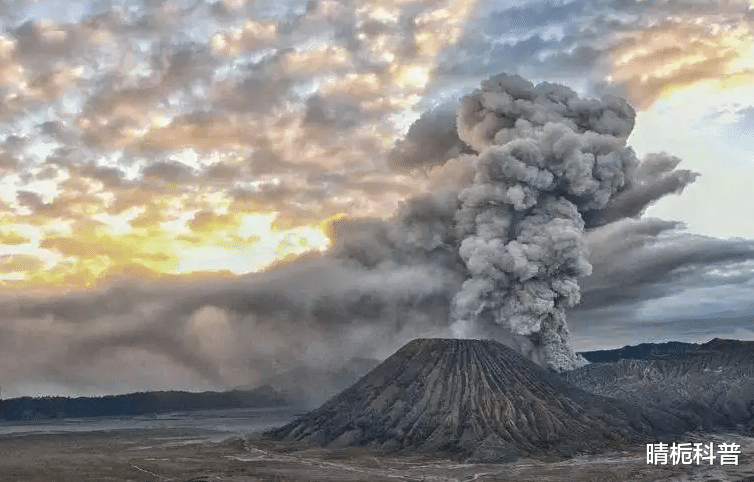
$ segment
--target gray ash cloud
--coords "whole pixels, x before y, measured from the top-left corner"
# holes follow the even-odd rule
[[[591,274],[586,237],[587,228],[641,213],[647,205],[663,195],[682,190],[696,174],[675,169],[679,160],[665,154],[652,154],[642,163],[626,142],[634,125],[635,111],[625,100],[609,95],[600,100],[580,98],[568,87],[544,82],[536,85],[518,76],[501,74],[484,81],[481,88],[463,98],[457,110],[457,139],[477,154],[460,158],[474,176],[470,183],[460,187],[447,203],[445,216],[433,216],[433,202],[411,203],[399,219],[410,240],[423,240],[425,250],[454,252],[463,261],[465,281],[452,300],[452,327],[457,336],[483,336],[506,340],[536,361],[557,370],[569,369],[583,363],[569,347],[565,313],[580,301],[579,279]],[[421,117],[409,133],[412,143],[417,137],[429,145],[442,146],[455,140],[447,132],[452,120],[435,115]],[[428,235],[411,220],[434,218],[434,236]],[[414,155],[405,165],[416,164],[416,150],[405,150],[406,142],[397,144],[396,152]],[[429,163],[436,163],[442,156],[429,156]],[[431,126],[439,141],[433,144]]]

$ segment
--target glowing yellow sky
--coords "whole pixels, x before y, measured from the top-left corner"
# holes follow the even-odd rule
[[[5,216],[0,222],[0,286],[7,288],[53,287],[86,288],[120,275],[153,278],[171,275],[241,274],[258,271],[277,261],[291,258],[309,251],[324,251],[331,243],[325,232],[328,219],[317,225],[280,228],[275,225],[277,213],[218,213],[214,211],[178,212],[170,216],[153,208],[149,209],[128,209],[117,215],[96,212],[83,219],[65,221],[22,218],[18,216]]]
[[[336,140],[325,134],[321,144],[302,127],[301,115],[287,106],[266,116],[240,109],[226,115],[213,115],[198,119],[166,104],[165,94],[202,74],[202,61],[168,59],[180,66],[147,80],[139,52],[129,47],[114,67],[127,78],[120,86],[93,93],[78,112],[77,107],[62,109],[61,133],[68,129],[81,134],[88,145],[105,150],[131,150],[148,159],[146,165],[116,166],[136,182],[130,187],[92,175],[91,170],[113,167],[93,160],[88,168],[72,162],[64,166],[49,161],[44,169],[25,167],[0,179],[0,245],[0,289],[87,289],[121,276],[150,279],[174,276],[218,276],[257,272],[275,263],[312,251],[322,252],[328,248],[327,226],[345,204],[355,215],[390,215],[396,205],[382,203],[377,194],[372,200],[345,197],[331,201],[304,199],[306,184],[301,182],[302,194],[286,192],[295,208],[288,212],[258,198],[252,202],[232,192],[232,182],[237,171],[244,168],[244,180],[278,186],[287,166],[272,155],[271,172],[254,172],[264,169],[242,157],[228,162],[217,162],[218,152],[230,153],[259,148],[261,135],[281,158],[333,169],[345,166],[368,170],[356,162],[370,161],[372,145],[357,138]],[[365,2],[354,11],[358,29],[379,22],[386,30],[378,34],[359,34],[365,46],[358,52],[325,41],[281,52],[281,62],[290,74],[315,79],[319,95],[358,101],[361,111],[400,115],[419,102],[430,80],[440,51],[458,40],[475,0],[449,0],[430,4],[414,21],[415,52],[406,55],[399,21],[405,1]],[[15,87],[18,97],[53,103],[98,75],[97,71],[77,65],[53,70],[41,82],[29,68],[24,67],[20,40],[0,38],[0,70],[6,74],[0,82]],[[201,41],[214,56],[228,60],[268,47],[276,48],[282,36],[277,22],[248,20],[231,28],[213,32]],[[61,57],[79,48],[102,48],[117,34],[103,24],[64,24],[46,20],[35,25],[40,35],[33,47],[59,51]],[[209,94],[235,107],[239,79],[219,76],[209,87]],[[380,149],[389,147],[402,124],[392,129],[370,127],[364,131]],[[343,7],[336,2],[323,1],[309,16],[314,21],[326,21]],[[387,63],[384,75],[358,66],[356,54],[370,56],[373,61]],[[178,150],[175,163],[151,162],[149,154]],[[245,2],[222,2],[229,11],[239,11]],[[214,167],[225,179],[201,178]],[[275,96],[276,72],[270,74],[270,96]],[[368,203],[381,205],[383,212],[375,213]]]
[[[153,194],[135,189],[107,189],[99,182],[63,176],[57,183],[45,185],[26,184],[22,196],[8,185],[0,194],[9,205],[16,205],[15,213],[0,214],[0,286],[6,288],[88,288],[118,276],[153,278],[174,275],[240,274],[258,271],[277,261],[291,258],[309,251],[324,251],[331,242],[324,233],[329,219],[310,225],[286,225],[278,220],[278,213],[231,198],[221,190],[191,195],[167,188]]]

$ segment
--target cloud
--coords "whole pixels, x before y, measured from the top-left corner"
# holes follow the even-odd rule
[[[150,164],[142,170],[142,175],[147,179],[152,179],[172,183],[189,180],[193,175],[192,169],[188,166],[179,162],[172,161],[163,161]]]
[[[704,81],[735,77],[753,79],[754,65],[750,60],[754,44],[751,39],[751,25],[742,18],[733,25],[715,22],[703,24],[696,18],[684,16],[679,20],[668,22],[625,35],[623,39],[611,52],[614,68],[612,75],[613,82],[624,85],[630,97],[641,109],[650,106],[663,94],[675,89]]]
[[[676,340],[702,342],[715,337],[734,337],[751,324],[751,301],[754,294],[754,273],[752,261],[754,246],[751,240],[739,239],[725,240],[691,234],[682,230],[677,222],[648,218],[618,222],[589,232],[590,258],[594,268],[592,275],[582,280],[582,302],[567,315],[575,346],[585,350],[595,346],[606,346],[604,340],[612,340],[608,345],[616,347],[635,343]]]
[[[49,359],[43,366],[55,365],[60,369],[57,375],[46,372],[46,382],[56,382],[65,373],[77,371],[82,363],[99,365],[123,348],[137,348],[172,359],[169,366],[183,366],[203,377],[199,385],[219,387],[251,382],[303,363],[325,365],[336,352],[340,356],[385,356],[389,350],[435,326],[432,305],[441,305],[433,311],[440,314],[449,281],[434,268],[425,271],[415,269],[363,271],[357,268],[340,267],[322,260],[279,267],[265,275],[222,281],[217,279],[192,283],[187,281],[153,284],[127,282],[104,289],[43,300],[36,298],[5,299],[0,311],[15,320],[29,320],[10,328],[13,339],[22,336],[39,341],[40,347],[54,342],[47,339],[48,325],[30,321],[46,319],[58,327],[71,326],[66,352],[49,347]],[[221,323],[236,342],[228,344],[228,337],[212,330],[213,337],[197,337],[197,330],[209,329],[202,318]],[[89,383],[107,386],[112,373],[92,373]],[[9,379],[6,372],[4,385],[23,385],[31,380]],[[408,312],[416,315],[411,324],[401,316]],[[140,368],[132,365],[121,370]],[[31,378],[40,377],[37,370]],[[443,326],[434,328],[439,333]]]
[[[610,92],[625,97],[639,110],[645,110],[664,95],[701,82],[716,82],[721,89],[736,83],[751,83],[751,18],[749,2],[687,2],[682,4],[663,2],[593,2],[586,0],[561,4],[526,2],[518,5],[505,2],[490,2],[478,7],[475,15],[468,19],[462,37],[444,52],[434,80],[438,85],[444,81],[471,82],[503,70],[529,78],[566,81],[582,93]]]
[[[451,239],[454,233],[441,230],[456,204],[442,206],[427,198],[405,212],[424,216],[405,220],[415,227],[404,241],[389,223],[379,220],[342,220],[332,228],[336,246],[331,255],[279,266],[264,273],[230,278],[166,278],[154,281],[126,279],[90,291],[42,297],[4,294],[0,309],[3,319],[15,321],[4,325],[8,340],[25,340],[19,347],[34,343],[38,357],[19,357],[16,349],[4,351],[7,356],[16,356],[16,379],[6,371],[3,384],[8,387],[45,382],[104,392],[118,389],[111,380],[129,380],[140,388],[163,389],[170,386],[221,387],[253,382],[301,364],[325,366],[355,356],[384,357],[407,340],[417,336],[449,336],[451,299],[463,283],[454,254],[431,248],[438,231]],[[736,247],[720,240],[698,239],[677,233],[672,223],[632,221],[598,229],[589,236],[593,274],[584,280],[582,305],[568,316],[577,348],[590,339],[591,347],[604,346],[604,339],[593,338],[597,332],[630,343],[661,338],[687,339],[692,322],[679,322],[672,306],[693,303],[695,295],[680,296],[677,287],[719,286],[719,295],[741,319],[727,324],[722,319],[700,336],[718,336],[729,326],[744,327],[750,309],[726,296],[724,284],[694,278],[716,267],[726,272],[754,254],[752,246],[742,242]],[[662,328],[635,320],[638,310],[651,298],[669,303]],[[154,376],[141,364],[145,357],[165,371],[163,377]],[[673,242],[658,240],[659,231],[670,234]],[[609,228],[610,240],[598,241]],[[119,360],[120,366],[111,368],[110,360]],[[127,375],[129,371],[143,372],[141,376]],[[84,371],[79,379],[70,375]]]
[[[452,104],[446,104],[424,113],[409,129],[405,138],[398,141],[390,153],[388,159],[391,167],[396,170],[403,171],[420,168],[429,168],[443,164],[447,161],[457,157],[462,153],[468,153],[473,152],[459,139],[456,121],[456,106]]]
[[[590,231],[587,236],[590,247],[590,260],[594,266],[594,273],[582,281],[584,292],[580,309],[589,309],[620,302],[627,303],[666,296],[684,287],[682,280],[689,279],[716,266],[723,268],[727,265],[735,266],[751,259],[754,254],[754,244],[750,240],[738,239],[725,240],[686,233],[680,230],[680,223],[652,218],[628,220],[613,223]]]
[[[0,285],[11,294],[2,302],[8,362],[35,347],[43,347],[0,379],[4,387],[50,383],[85,390],[119,390],[110,380],[127,380],[128,387],[243,383],[295,363],[365,352],[385,354],[410,336],[447,332],[453,299],[465,278],[464,261],[443,245],[452,245],[457,194],[475,184],[477,153],[496,144],[543,130],[548,121],[617,138],[609,147],[621,150],[634,119],[631,107],[609,94],[625,94],[638,107],[659,106],[690,78],[731,91],[749,81],[749,22],[743,2],[683,5],[664,2],[543,4],[535,2],[287,2],[273,9],[263,2],[226,1],[186,5],[172,1],[83,4],[70,15],[17,1],[6,5],[0,49],[1,124],[0,183]],[[639,155],[637,171],[607,204],[584,215],[593,274],[583,280],[583,319],[615,307],[605,302],[618,294],[617,279],[631,280],[624,314],[635,321],[643,299],[664,300],[678,285],[692,288],[704,271],[748,259],[747,243],[681,235],[677,223],[621,220],[648,212],[655,217],[682,191],[715,229],[745,229],[745,200],[730,193],[714,193],[727,208],[695,197],[747,177],[694,160],[687,125],[673,119],[644,128],[640,111],[636,129],[663,132],[672,124],[688,151],[633,130],[640,151],[665,150],[674,154]],[[524,80],[503,103],[497,95],[468,97],[460,119],[455,106],[485,78],[501,71],[566,83],[569,88],[546,84],[533,90]],[[682,101],[689,123],[711,111],[700,96]],[[725,113],[747,108],[730,103],[747,95],[743,88],[726,100]],[[267,268],[262,277],[237,277]],[[144,286],[129,286],[129,278],[144,280]],[[73,346],[71,353],[59,346],[61,339]],[[643,262],[632,266],[625,251]],[[331,246],[323,259],[312,254]],[[164,352],[149,337],[167,343]],[[638,63],[651,67],[637,74]]]
[[[273,45],[278,35],[276,22],[262,22],[251,20],[247,20],[240,28],[236,27],[224,32],[215,33],[210,40],[210,46],[214,52],[230,57],[234,57],[243,52],[256,50],[268,46]]]
[[[633,112],[617,99],[583,100],[570,90],[551,84],[534,85],[519,78],[497,76],[463,100],[458,110],[458,131],[476,145],[479,153],[467,145],[467,154],[425,165],[425,194],[412,195],[413,183],[400,195],[409,199],[392,218],[336,217],[325,230],[333,246],[322,255],[309,254],[293,262],[280,262],[256,275],[232,276],[229,271],[205,277],[196,267],[180,277],[164,273],[181,264],[180,253],[199,252],[204,241],[216,251],[245,242],[257,253],[267,248],[259,233],[269,233],[275,215],[248,217],[248,202],[258,206],[302,203],[309,199],[332,200],[343,187],[379,198],[383,178],[367,171],[361,174],[311,173],[307,178],[272,176],[267,194],[255,187],[250,196],[185,198],[177,205],[173,196],[121,188],[119,198],[146,208],[128,222],[141,233],[119,237],[104,234],[96,224],[75,233],[92,233],[81,239],[66,233],[41,238],[39,245],[68,259],[91,257],[88,267],[107,283],[88,291],[45,297],[10,295],[0,302],[0,313],[15,321],[12,337],[25,325],[26,335],[44,341],[44,335],[27,327],[69,327],[67,350],[52,350],[44,363],[30,367],[36,382],[107,385],[105,373],[90,369],[81,381],[70,377],[84,361],[105,367],[115,358],[130,366],[145,357],[159,357],[176,380],[185,380],[189,372],[206,388],[247,384],[301,364],[328,365],[355,355],[381,357],[415,336],[455,336],[460,309],[468,305],[473,282],[497,278],[486,256],[503,257],[498,270],[512,286],[521,284],[521,298],[543,296],[542,286],[523,280],[544,259],[560,260],[550,268],[554,280],[562,270],[565,281],[553,297],[564,307],[574,305],[579,289],[570,279],[593,272],[583,280],[584,298],[580,313],[596,313],[614,305],[616,292],[632,304],[665,299],[678,279],[693,287],[693,275],[715,266],[751,259],[754,248],[745,242],[735,243],[681,234],[678,223],[634,218],[658,198],[678,190],[663,179],[677,175],[678,158],[652,154],[640,162],[624,144],[633,122]],[[528,346],[521,341],[550,322],[546,311],[517,310],[515,300],[502,299],[499,308],[530,323],[489,332],[528,351],[535,359],[546,354],[534,339]],[[436,123],[433,113],[420,117],[399,146],[422,139],[441,138],[452,124],[446,111]],[[506,178],[510,188],[499,201],[521,215],[517,238],[501,237],[506,225],[497,206],[482,203]],[[490,114],[500,110],[513,119],[482,135],[473,134],[476,125],[468,107],[481,98]],[[562,346],[568,336],[563,317],[553,315],[552,333],[548,332],[543,347]],[[174,221],[175,238],[158,238],[156,226]],[[577,209],[600,214],[585,233]],[[220,266],[211,251],[200,254],[216,268]],[[68,282],[83,274],[71,268],[63,277]],[[191,181],[172,176],[175,189]],[[490,329],[483,316],[476,328]],[[324,191],[306,191],[319,182]],[[624,195],[632,201],[613,205]],[[596,182],[582,180],[591,171]],[[285,231],[289,243],[296,231]],[[594,161],[581,170],[578,162]],[[551,182],[560,175],[564,186]],[[492,305],[483,302],[481,313]],[[155,383],[147,375],[142,383]]]

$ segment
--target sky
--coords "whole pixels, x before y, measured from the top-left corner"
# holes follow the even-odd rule
[[[662,151],[679,158],[687,179],[636,216],[586,231],[593,273],[581,280],[581,303],[567,313],[572,345],[576,350],[609,348],[649,341],[706,341],[714,337],[754,339],[754,204],[749,199],[754,180],[754,5],[751,1],[647,0],[502,1],[498,0],[125,1],[65,2],[0,1],[0,384],[2,395],[119,393],[145,389],[206,389],[252,384],[299,364],[333,365],[355,356],[384,357],[413,337],[447,334],[447,298],[462,282],[441,268],[393,259],[371,263],[383,224],[390,226],[405,202],[456,183],[453,159],[461,155],[449,123],[461,98],[498,72],[566,85],[583,97],[622,96],[636,109],[635,123],[627,142],[640,158]],[[670,185],[679,178],[657,171],[654,181]]]

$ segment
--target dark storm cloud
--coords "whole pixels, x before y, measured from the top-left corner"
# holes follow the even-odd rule
[[[591,231],[587,236],[591,250],[590,259],[594,266],[594,273],[582,281],[584,295],[578,310],[587,310],[621,302],[628,303],[665,296],[685,287],[683,282],[703,282],[697,277],[713,268],[734,269],[738,264],[754,258],[754,242],[742,239],[732,239],[726,240],[684,233],[679,223],[652,218],[645,219],[620,221]],[[744,279],[748,279],[752,274],[743,274]]]
[[[462,152],[471,153],[470,149],[459,138],[456,123],[456,106],[452,104],[445,104],[425,113],[415,122],[410,127],[405,138],[397,142],[395,146],[389,154],[388,161],[391,167],[398,171],[406,171],[418,168],[429,168],[443,164],[450,159],[458,157]]]

